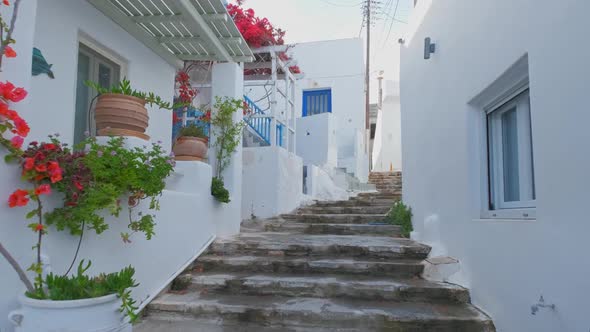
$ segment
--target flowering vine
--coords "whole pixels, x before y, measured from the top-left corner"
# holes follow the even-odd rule
[[[258,17],[252,8],[246,9],[242,8],[245,0],[238,0],[236,4],[227,4],[228,14],[232,17],[236,26],[250,47],[254,48],[258,48],[266,46],[284,45],[284,39],[286,32],[280,28],[276,28],[267,18]],[[269,75],[271,72],[269,68],[263,68],[261,69],[249,69],[245,71],[245,75],[253,75],[260,74]],[[300,75],[301,71],[298,66],[289,66],[289,72]],[[285,62],[291,59],[285,52],[279,53],[279,58]]]

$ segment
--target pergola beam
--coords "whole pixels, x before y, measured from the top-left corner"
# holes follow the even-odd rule
[[[104,14],[137,38],[144,44],[170,64],[176,68],[182,68],[183,64],[174,55],[167,51],[150,35],[146,31],[136,24],[120,11],[110,4],[110,2],[102,0],[88,0],[92,5],[98,9]]]
[[[160,43],[176,43],[174,42],[183,43],[202,43],[207,41],[205,39],[199,36],[191,37],[170,37],[166,36],[164,37],[159,37],[158,39]],[[220,37],[219,39],[221,42],[233,44],[242,44],[242,38],[236,37]]]
[[[206,43],[210,45],[215,49],[214,54],[218,55],[221,61],[233,62],[234,60],[218,38],[215,34],[211,29],[204,18],[199,13],[193,5],[190,0],[178,0],[178,4],[181,8],[183,13],[188,16],[192,18],[196,23],[201,31],[203,31],[203,37],[206,41]]]

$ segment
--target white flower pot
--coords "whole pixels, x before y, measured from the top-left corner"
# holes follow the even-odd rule
[[[98,298],[68,301],[59,301],[37,300],[22,295],[18,298],[22,309],[10,312],[8,318],[15,326],[15,332],[131,332],[132,328],[124,314],[119,311],[121,300],[115,295],[110,295]]]

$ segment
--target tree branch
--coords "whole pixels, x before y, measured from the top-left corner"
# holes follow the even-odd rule
[[[35,290],[31,282],[27,276],[25,272],[20,266],[18,263],[6,249],[0,242],[0,252],[5,258],[17,273],[22,282],[24,283],[29,293],[30,292],[34,292]]]
[[[11,39],[12,39],[12,35],[14,31],[16,19],[17,19],[18,11],[21,0],[15,0],[14,2],[14,6],[12,15],[8,32],[7,33],[6,37],[3,41],[0,46],[0,68],[1,68],[5,50],[6,46],[9,44]]]

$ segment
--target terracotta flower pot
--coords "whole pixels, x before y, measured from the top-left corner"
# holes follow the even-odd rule
[[[174,155],[176,160],[181,161],[203,161],[207,158],[208,146],[208,141],[206,138],[192,137],[179,137],[176,142],[173,148]]]
[[[136,97],[119,94],[112,94],[109,93],[98,96],[95,112],[95,120],[98,133],[99,136],[132,136],[144,139],[149,141],[149,136],[144,134],[149,124],[149,118],[147,110],[145,106],[145,100]]]

